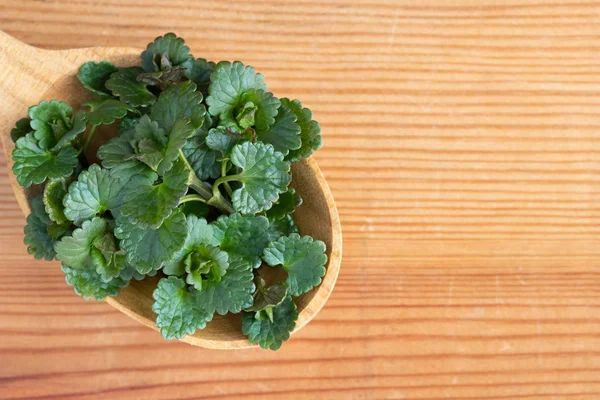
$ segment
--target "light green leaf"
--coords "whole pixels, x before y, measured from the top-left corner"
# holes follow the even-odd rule
[[[300,148],[290,150],[285,159],[291,162],[295,162],[303,158],[307,158],[315,151],[322,147],[322,137],[320,136],[321,128],[317,121],[312,120],[312,113],[308,108],[303,108],[301,102],[297,100],[292,101],[286,98],[281,99],[281,104],[285,107],[289,108],[297,117],[297,122],[301,129],[300,135],[302,143]]]
[[[99,148],[97,155],[102,161],[102,165],[106,168],[111,169],[115,175],[119,176],[122,180],[127,181],[134,178],[137,175],[147,176],[154,173],[151,168],[142,162],[133,158],[134,150],[130,142],[133,137],[133,132],[129,131],[121,136],[113,138],[107,143]]]
[[[66,178],[62,178],[60,179],[50,180],[46,185],[44,189],[43,200],[46,212],[51,220],[59,224],[67,223],[68,221],[64,213],[64,209],[63,200],[67,193],[67,188],[70,180]]]
[[[74,115],[71,128],[59,139],[57,143],[52,149],[52,151],[56,151],[66,146],[71,144],[80,134],[84,132],[87,126],[87,114],[83,111],[79,111]]]
[[[251,312],[244,312],[242,316],[242,330],[252,344],[259,344],[261,348],[266,349],[277,350],[281,347],[282,343],[290,338],[290,333],[294,330],[298,316],[297,307],[289,295],[285,301],[277,306],[272,308],[272,319],[266,318],[262,315],[265,311],[257,313]]]
[[[176,253],[180,250],[184,243],[188,234],[184,216],[177,208],[171,214],[157,229],[143,229],[126,221],[121,221],[117,220],[117,227],[115,230],[115,235],[120,241],[120,248],[125,251],[127,261],[134,266],[139,273],[145,274],[153,270],[157,269],[165,263],[171,261]]]
[[[119,250],[114,235],[110,232],[104,232],[103,234],[95,238],[92,244],[93,246],[91,254],[93,264],[96,268],[96,272],[100,275],[101,279],[106,282],[121,275],[121,271],[125,269],[126,265],[124,252]]]
[[[64,199],[64,207],[65,216],[70,220],[78,224],[85,220],[89,219],[108,210],[112,211],[120,206],[118,199],[127,182],[123,181],[111,170],[101,168],[97,165],[93,164],[79,175],[76,181],[71,184],[68,189],[68,193]]]
[[[112,63],[105,61],[98,63],[91,61],[83,64],[80,68],[77,77],[84,87],[100,97],[110,97],[110,92],[105,86],[106,81],[109,79],[110,75],[119,70]]]
[[[180,65],[193,58],[190,54],[190,49],[185,44],[184,40],[173,33],[168,33],[163,36],[159,36],[151,43],[147,47],[141,54],[142,61],[141,63],[143,70],[147,72],[160,71],[160,58],[164,53],[168,59],[170,64],[174,66]]]
[[[202,288],[197,294],[198,303],[205,311],[211,314],[215,312],[221,315],[225,315],[229,312],[234,313],[238,313],[244,308],[252,305],[252,294],[255,288],[253,281],[253,269],[251,264],[239,256],[235,255],[229,257],[228,267],[221,279],[206,279],[202,281]]]
[[[243,215],[235,213],[228,216],[222,215],[216,221],[211,224],[214,230],[214,235],[221,249],[227,252],[230,256],[236,254],[248,261],[255,268],[259,267],[261,263],[260,257],[268,241],[269,237],[267,230],[269,225],[268,220],[263,216]]]
[[[231,157],[232,164],[242,169],[240,173],[228,177],[227,180],[234,180],[242,183],[242,187],[233,191],[232,200],[234,208],[241,213],[256,213],[269,209],[278,198],[280,193],[285,192],[291,179],[290,167],[289,163],[283,160],[283,155],[275,151],[273,146],[261,143],[253,143],[247,142],[235,146],[232,150]]]
[[[283,236],[287,236],[293,233],[299,233],[299,230],[296,224],[291,215],[287,215],[281,219],[269,219],[269,224],[268,233],[270,242],[275,241],[279,238]]]
[[[129,284],[129,280],[125,280],[119,277],[106,282],[102,280],[101,276],[93,269],[82,269],[72,268],[64,264],[60,267],[65,275],[65,279],[68,284],[73,287],[76,293],[86,299],[93,298],[97,300],[103,300],[108,296],[115,297],[120,291],[120,289],[125,287]]]
[[[208,89],[209,95],[206,100],[211,115],[221,117],[221,119],[234,120],[234,109],[238,106],[242,105],[251,100],[242,97],[251,90],[259,90],[266,92],[267,88],[264,82],[264,77],[260,74],[256,73],[255,69],[249,66],[244,66],[241,62],[237,61],[233,63],[222,61],[217,64],[215,71],[211,76],[212,83]]]
[[[52,152],[40,144],[34,137],[34,133],[32,132],[21,138],[16,143],[16,147],[12,153],[12,158],[14,162],[12,171],[16,176],[18,182],[21,186],[26,187],[44,182],[47,179],[56,179],[69,176],[77,165],[78,162],[76,149],[69,147],[61,148],[58,152]]]
[[[120,98],[120,100],[134,107],[145,107],[154,104],[156,101],[156,97],[153,93],[149,91],[146,84],[141,82],[137,81],[137,76],[143,71],[139,68],[135,67],[123,68],[112,74],[106,82],[105,86],[111,91],[113,95]]]
[[[168,340],[175,338],[181,339],[188,334],[192,334],[198,329],[203,329],[208,321],[212,320],[212,314],[207,313],[199,306],[194,292],[187,292],[185,281],[176,277],[172,276],[160,280],[153,294],[155,300],[152,309],[157,315],[156,324],[160,330],[163,337]]]
[[[51,101],[42,101],[36,106],[29,107],[30,126],[34,132],[33,134],[35,139],[39,144],[40,148],[47,150],[53,147],[71,127],[72,108],[62,101],[53,100]]]
[[[189,172],[184,162],[180,160],[174,163],[173,168],[165,173],[161,182],[156,184],[151,180],[144,180],[134,185],[129,185],[126,190],[121,211],[122,215],[129,218],[130,222],[142,228],[158,228],[166,218],[168,218],[179,203],[180,199],[186,193],[188,186]]]
[[[193,214],[186,217],[186,228],[188,233],[185,242],[180,250],[176,252],[171,261],[165,265],[165,270],[171,271],[173,272],[164,272],[170,275],[182,275],[185,271],[185,258],[199,246],[216,246],[220,243],[215,236],[213,226],[208,224],[204,218],[199,218]]]
[[[214,246],[206,245],[199,245],[194,247],[193,251],[184,258],[183,263],[187,274],[186,279],[186,283],[193,286],[197,290],[202,290],[209,282],[220,281],[225,274],[229,265],[229,258],[227,253]]]
[[[15,126],[11,131],[10,133],[12,141],[15,142],[20,138],[23,137],[28,133],[32,131],[31,127],[30,126],[30,118],[26,117],[17,121]]]
[[[136,109],[121,101],[109,98],[100,100],[90,101],[81,104],[82,106],[91,108],[86,112],[87,122],[92,125],[109,124],[114,123],[116,119],[123,118],[128,112],[139,113]]]
[[[301,147],[302,141],[300,136],[301,130],[300,125],[296,122],[298,117],[288,108],[287,103],[282,103],[275,118],[274,124],[267,129],[263,130],[257,128],[256,133],[258,140],[263,142],[272,144],[277,151],[281,152],[284,156],[288,154],[290,150],[296,150]]]
[[[286,299],[288,292],[288,288],[286,282],[281,282],[273,284],[267,287],[265,281],[262,277],[258,276],[255,278],[256,286],[256,290],[254,294],[252,306],[245,309],[245,311],[250,311],[259,312],[276,306],[282,303]]]
[[[182,149],[184,155],[190,164],[198,179],[203,180],[210,178],[216,179],[220,175],[221,169],[221,163],[217,161],[218,153],[208,148],[203,137],[199,136],[194,136],[187,140]]]
[[[327,259],[325,252],[326,248],[322,241],[314,240],[309,236],[300,237],[298,234],[290,234],[289,236],[280,238],[276,241],[270,243],[264,251],[263,258],[267,264],[273,267],[280,265],[288,274],[286,281],[290,289],[290,293],[296,297],[310,290],[319,284],[326,271],[325,266]]]
[[[66,236],[54,245],[57,259],[64,262],[67,265],[73,268],[81,268],[79,269],[89,268],[93,265],[92,252],[94,240],[106,232],[108,228],[108,223],[102,218],[96,217],[91,220],[85,221],[80,228],[74,230],[71,236]]]
[[[172,129],[176,121],[181,118],[189,118],[195,129],[200,129],[204,123],[206,110],[202,103],[203,97],[201,93],[196,91],[196,84],[190,81],[187,81],[180,84],[171,86],[163,92],[161,94],[158,100],[151,110],[150,117],[153,121],[157,121],[160,127],[169,133]]]

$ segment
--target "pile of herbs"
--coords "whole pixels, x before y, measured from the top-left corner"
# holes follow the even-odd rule
[[[29,109],[28,118],[20,119],[10,134],[15,142],[13,172],[22,187],[40,186],[41,194],[31,199],[31,213],[27,218],[24,242],[35,259],[60,260],[67,281],[81,297],[100,299],[116,295],[134,279],[140,280],[158,273],[161,277],[153,294],[156,323],[165,339],[181,338],[205,327],[215,314],[242,313],[242,330],[251,343],[275,350],[291,335],[298,316],[294,298],[319,285],[325,273],[325,243],[299,234],[292,214],[302,201],[290,186],[291,164],[309,156],[321,146],[320,126],[298,100],[278,99],[266,87],[263,76],[240,62],[213,62],[193,57],[183,40],[170,32],[150,43],[141,55],[141,67],[119,68],[109,62],[86,62],[77,73],[81,84],[95,95],[96,99],[83,103],[77,112],[61,100],[43,101]],[[118,125],[118,136],[105,139],[91,162],[85,157],[98,125]],[[284,269],[285,280],[268,285],[257,272],[260,266]]]

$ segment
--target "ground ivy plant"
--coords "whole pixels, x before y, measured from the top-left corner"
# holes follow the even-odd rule
[[[320,126],[298,100],[278,99],[267,88],[262,75],[240,62],[213,62],[193,57],[182,39],[169,32],[150,43],[141,55],[141,66],[121,68],[107,62],[87,62],[78,72],[80,83],[96,97],[80,105],[78,112],[62,101],[43,101],[29,109],[28,117],[19,120],[10,134],[15,143],[13,172],[19,184],[26,188],[37,186],[39,195],[32,198],[24,239],[29,252],[37,259],[60,260],[67,281],[81,297],[99,299],[116,295],[134,279],[140,280],[157,274],[161,277],[153,294],[157,325],[165,339],[181,338],[205,327],[215,314],[242,313],[242,330],[252,343],[275,350],[288,339],[299,315],[294,299],[319,285],[326,272],[325,244],[308,236],[300,236],[292,214],[302,200],[291,186],[291,164],[309,156],[321,146]],[[102,138],[95,157],[89,155],[90,144],[99,125],[118,125],[118,137]],[[283,279],[269,285],[258,272],[260,268],[281,268]]]

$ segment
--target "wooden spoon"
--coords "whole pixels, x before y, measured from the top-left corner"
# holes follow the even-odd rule
[[[35,48],[25,44],[0,31],[0,98],[2,102],[0,109],[0,134],[9,170],[12,166],[11,154],[14,146],[9,134],[16,121],[26,116],[29,107],[37,104],[42,100],[62,100],[73,106],[93,97],[78,82],[76,75],[80,66],[87,61],[109,61],[118,66],[139,65],[141,49],[121,47],[102,47],[54,51]],[[310,235],[326,243],[328,260],[327,272],[320,286],[296,299],[299,315],[295,332],[307,324],[321,309],[327,300],[335,284],[341,263],[342,241],[340,222],[336,207],[329,188],[316,162],[311,158],[292,165],[293,177],[292,185],[304,200],[294,215],[302,235]],[[215,349],[236,349],[253,347],[241,332],[241,320],[239,315],[215,316],[206,328],[182,339],[185,343]],[[155,315],[152,311],[152,293],[159,278],[155,277],[134,281],[117,296],[106,300],[110,305],[143,324],[156,330]],[[28,198],[32,195],[17,183],[13,174],[9,173],[14,193],[25,215],[30,213]]]

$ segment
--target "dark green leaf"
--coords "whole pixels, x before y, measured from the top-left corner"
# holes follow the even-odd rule
[[[192,58],[190,54],[190,49],[185,44],[184,40],[178,37],[173,33],[168,33],[163,36],[159,36],[152,43],[148,44],[147,48],[143,51],[141,56],[142,60],[141,64],[144,71],[149,72],[157,71],[161,70],[160,60],[164,53],[170,65],[175,66],[180,65]]]
[[[105,61],[98,63],[91,61],[82,65],[79,70],[77,77],[84,87],[100,97],[110,97],[110,92],[105,86],[106,81],[109,79],[110,75],[119,70],[112,63]]]
[[[197,90],[203,93],[203,96],[207,96],[208,92],[208,88],[211,82],[210,76],[214,71],[217,65],[213,62],[210,62],[201,58],[195,60],[189,59],[183,64],[186,68],[185,72],[185,76],[196,84],[198,89]]]
[[[274,241],[283,236],[287,236],[293,233],[299,233],[299,230],[291,215],[287,215],[281,219],[269,219],[269,229],[268,227],[269,240],[270,242]]]
[[[16,125],[15,126],[11,131],[10,133],[12,141],[15,142],[20,138],[25,136],[28,133],[32,131],[31,127],[30,126],[30,118],[26,117],[17,121]]]
[[[284,156],[288,154],[290,150],[296,150],[301,147],[302,141],[300,136],[301,130],[300,125],[296,122],[298,117],[288,108],[287,103],[282,103],[275,118],[274,124],[267,129],[263,130],[257,128],[256,133],[258,140],[263,142],[272,144],[277,151],[281,152]]]
[[[264,216],[244,215],[235,213],[228,216],[222,215],[212,224],[214,231],[214,235],[221,249],[231,255],[236,254],[248,261],[255,268],[259,267],[261,263],[260,257],[266,245],[269,238],[268,229],[268,220]]]
[[[196,84],[190,81],[171,86],[161,94],[158,100],[151,110],[150,116],[153,121],[157,121],[160,127],[169,133],[173,128],[176,120],[183,118],[189,118],[196,130],[200,129],[204,123],[206,110],[202,103],[203,97],[201,93],[196,91]]]
[[[116,96],[120,98],[120,100],[134,107],[143,107],[151,105],[156,102],[156,96],[147,89],[147,84],[137,81],[137,76],[141,73],[141,69],[136,67],[132,67],[130,68],[123,68],[112,74],[106,82],[106,87]]]
[[[184,155],[190,164],[198,179],[203,180],[210,178],[216,178],[220,175],[221,169],[221,163],[217,161],[218,153],[208,148],[205,142],[205,139],[200,136],[194,136],[187,140],[182,149]]]
[[[43,202],[45,206],[45,210],[51,220],[60,225],[68,222],[68,221],[64,213],[64,209],[63,200],[67,193],[67,189],[70,179],[66,178],[62,178],[60,179],[50,180],[46,185],[44,189]]]
[[[206,139],[206,145],[211,149],[219,152],[223,157],[227,157],[230,155],[231,151],[235,145],[248,140],[244,135],[233,132],[226,129],[227,128],[219,127],[210,130]]]
[[[120,291],[120,289],[127,286],[130,280],[125,280],[119,277],[111,280],[108,282],[103,281],[100,275],[93,269],[82,269],[72,268],[63,264],[61,268],[65,275],[65,279],[68,284],[73,287],[76,293],[86,299],[93,298],[97,300],[103,300],[108,296],[116,296]]]
[[[249,312],[244,312],[242,318],[242,330],[252,344],[258,344],[264,349],[278,350],[281,346],[283,342],[288,340],[292,331],[294,330],[298,316],[295,304],[289,295],[285,301],[277,306],[272,308],[272,320],[259,315],[265,311],[259,313]]]
[[[72,108],[62,101],[53,100],[51,101],[42,101],[36,106],[29,107],[29,116],[31,120],[30,125],[32,129],[35,140],[41,148],[46,150],[52,148],[71,127]]]
[[[54,239],[48,232],[48,225],[52,222],[45,211],[40,194],[31,200],[31,206],[32,212],[27,218],[27,224],[24,229],[25,235],[24,242],[27,247],[28,253],[33,255],[37,259],[44,259],[48,261],[52,260],[56,254],[53,247],[54,243]]]
[[[302,143],[300,148],[291,150],[286,157],[287,161],[295,162],[303,158],[307,158],[315,151],[322,147],[322,139],[320,135],[321,130],[320,126],[316,121],[312,120],[312,114],[310,110],[302,107],[302,104],[297,100],[292,101],[286,98],[281,99],[281,104],[285,107],[289,108],[297,117],[297,122],[301,129],[300,135]]]
[[[297,207],[301,205],[302,201],[301,197],[297,194],[293,188],[289,188],[287,192],[280,194],[278,201],[267,211],[266,215],[270,220],[281,219],[288,215],[293,213]]]
[[[90,107],[90,110],[86,112],[87,122],[92,125],[106,124],[110,124],[114,123],[116,119],[123,118],[128,112],[139,113],[136,109],[119,100],[111,99],[103,99],[101,100],[89,101],[81,104],[85,107]]]
[[[56,151],[66,146],[71,144],[80,134],[84,132],[87,126],[87,116],[84,111],[78,111],[73,118],[73,122],[71,127],[60,139],[57,143],[52,149],[52,151]]]
[[[267,287],[264,279],[259,276],[257,276],[255,280],[256,284],[256,290],[254,294],[252,306],[245,309],[245,311],[250,311],[259,312],[276,306],[282,303],[287,296],[288,290],[287,284],[284,282],[279,282]]]

